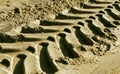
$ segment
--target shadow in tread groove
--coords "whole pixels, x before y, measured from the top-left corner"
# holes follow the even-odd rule
[[[55,38],[51,36],[50,36],[46,39],[53,42],[55,42]]]
[[[114,19],[116,20],[120,20],[120,16],[115,14],[116,13],[113,13],[111,9],[105,9],[105,10],[109,16],[110,16]]]
[[[18,63],[16,64],[13,74],[24,74],[24,69],[25,71],[24,67],[23,62],[24,64],[24,61],[27,56],[24,54],[19,54],[17,57],[20,59]]]
[[[60,13],[60,15],[59,13],[56,17],[56,19],[85,19],[85,17],[77,16],[69,15]]]
[[[86,21],[88,24],[89,29],[96,35],[98,35],[102,37],[106,36],[105,35],[105,33],[101,31],[102,30],[98,27],[97,27],[94,25],[92,20],[86,20]]]
[[[49,59],[48,59],[46,51],[47,51],[47,48],[49,44],[44,42],[43,42],[39,44],[43,47],[42,48],[40,52],[40,65],[42,70],[48,74],[52,74],[56,72],[56,70],[54,70],[51,66],[49,62]]]
[[[92,3],[101,4],[111,4],[113,2],[109,2],[101,1],[92,0],[88,0]]]
[[[97,12],[92,11],[88,11],[77,9],[79,8],[72,7],[70,10],[71,13],[78,14],[92,14]]]
[[[84,33],[80,31],[80,27],[79,26],[75,26],[72,28],[75,28],[75,34],[78,40],[81,44],[89,45],[93,45],[94,43],[91,39],[86,36],[85,35]]]
[[[0,34],[0,43],[14,43],[20,41],[18,42],[27,41],[25,42],[36,41],[40,40],[42,39],[36,38],[27,38],[20,34],[21,35],[13,36],[1,33]]]
[[[40,25],[47,26],[55,26],[59,25],[60,26],[69,25],[73,25],[73,23],[67,22],[54,21],[45,20],[41,20],[40,23]]]
[[[117,26],[113,24],[109,21],[104,18],[102,14],[96,14],[96,16],[97,16],[99,21],[106,27],[115,27],[116,29]]]
[[[10,61],[6,59],[3,59],[0,63],[1,64],[7,67],[11,66],[10,65]]]
[[[64,56],[71,58],[78,58],[80,56],[75,52],[73,50],[73,45],[67,42],[68,41],[64,38],[66,38],[66,34],[62,33],[59,33],[58,36],[60,36],[60,42],[59,40],[60,48]]]
[[[28,48],[26,50],[32,53],[36,53],[35,52],[36,49],[32,46],[28,46]]]
[[[50,33],[59,32],[59,30],[51,29],[43,29],[43,33]]]
[[[110,19],[108,20],[114,21],[112,23],[116,25],[116,26],[119,25],[120,25],[120,21],[118,20]],[[106,17],[106,15],[105,11],[100,10],[99,12],[101,15],[102,13],[104,17],[105,14]],[[111,6],[107,6],[110,8],[110,7],[113,8]],[[108,16],[110,15],[107,15],[108,19],[109,18]],[[118,15],[117,16],[118,18]]]
[[[13,49],[1,49],[0,52],[3,53],[10,53],[19,52],[21,50]]]
[[[119,4],[115,3],[113,5],[117,11],[118,10],[120,13],[120,8]]]
[[[71,33],[71,30],[68,28],[64,28],[63,32],[64,30],[64,32]]]
[[[120,25],[120,21],[115,20],[115,21],[112,22],[116,25]]]

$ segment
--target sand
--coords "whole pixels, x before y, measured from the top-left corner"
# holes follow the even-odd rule
[[[120,74],[120,58],[119,60],[120,54],[120,26],[119,28],[120,22],[120,1],[114,0],[78,0],[16,0],[0,0],[0,74],[68,74]]]

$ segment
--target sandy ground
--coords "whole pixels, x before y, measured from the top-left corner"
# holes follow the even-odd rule
[[[119,28],[120,22],[120,1],[114,0],[98,0],[100,1],[92,0],[0,0],[0,74],[68,74],[120,74],[120,49],[119,51],[120,45],[120,26]]]

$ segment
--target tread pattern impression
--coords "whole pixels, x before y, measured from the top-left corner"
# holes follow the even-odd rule
[[[29,23],[25,25],[17,26],[19,27],[13,29],[7,33],[0,33],[0,45],[1,43],[0,50],[0,56],[6,55],[1,59],[0,60],[0,72],[2,72],[2,74],[9,74],[9,70],[12,74],[41,74],[43,73],[52,74],[62,69],[64,65],[72,64],[76,64],[80,63],[80,60],[84,58],[84,56],[82,52],[92,52],[91,54],[98,56],[104,55],[106,52],[111,50],[112,46],[116,46],[117,45],[118,37],[113,33],[113,29],[117,29],[120,24],[120,14],[119,16],[120,10],[120,3],[119,1],[111,2],[105,2],[90,0],[91,4],[83,3],[82,2],[81,7],[73,7],[58,14],[55,19],[47,20],[38,20],[33,22],[35,22],[34,26]],[[17,34],[15,35],[8,34],[12,32],[13,31],[17,32]],[[15,66],[13,66],[13,63],[15,63]],[[21,43],[23,45],[18,45]]]

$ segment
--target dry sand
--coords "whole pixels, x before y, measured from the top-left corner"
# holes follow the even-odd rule
[[[119,51],[120,45],[120,26],[119,28],[120,22],[120,1],[114,0],[78,0],[0,0],[0,74],[120,74],[120,49]]]

